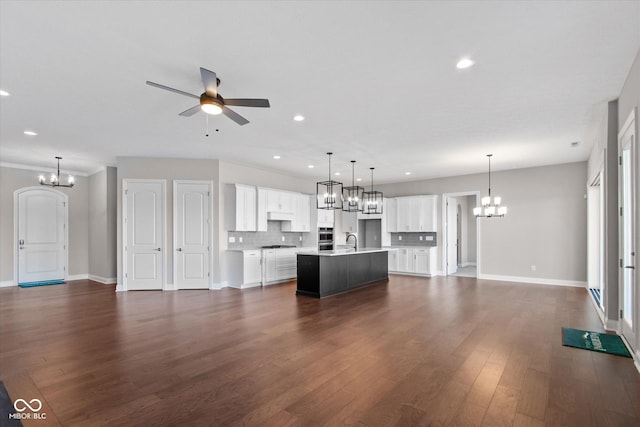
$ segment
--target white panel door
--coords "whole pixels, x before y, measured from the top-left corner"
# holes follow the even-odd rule
[[[32,189],[18,193],[18,283],[25,283],[58,280],[65,280],[66,254],[66,198],[64,194],[54,190]]]
[[[637,268],[636,257],[636,234],[635,211],[636,207],[635,194],[637,182],[636,160],[635,119],[632,115],[623,128],[619,136],[620,171],[619,186],[620,194],[619,198],[621,215],[620,224],[620,256],[621,260],[620,291],[622,313],[621,320],[621,332],[634,349],[638,350],[638,310],[639,300],[635,269]]]
[[[126,226],[125,253],[126,258],[125,277],[128,290],[162,290],[164,282],[164,229],[165,193],[164,181],[132,181],[125,181],[125,215],[124,219]]]
[[[455,198],[447,198],[446,213],[447,221],[446,232],[447,238],[446,237],[447,253],[447,274],[453,274],[457,272],[457,266],[458,262],[457,255],[457,242],[458,238],[457,233],[457,212],[456,208],[457,204]]]
[[[179,289],[208,289],[210,280],[210,203],[211,183],[199,181],[175,181],[174,186],[174,237],[175,259],[175,286]]]

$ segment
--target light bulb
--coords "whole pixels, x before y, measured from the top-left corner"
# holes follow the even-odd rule
[[[41,184],[45,182],[45,177],[42,175],[39,176],[39,181]]]
[[[482,205],[486,207],[486,206],[490,205],[491,201],[491,198],[488,196],[484,196],[481,201]]]
[[[494,204],[496,205],[500,205],[501,201],[501,197],[497,196],[495,197],[494,198]]]
[[[57,176],[54,174],[52,174],[50,178],[51,182],[53,183],[57,182]]]
[[[68,178],[68,182],[69,184],[73,184],[75,183],[75,179],[74,177],[70,175]]]
[[[506,206],[502,206],[498,208],[498,215],[506,215],[507,211],[507,207]]]
[[[218,104],[212,103],[205,103],[201,104],[201,109],[206,113],[212,115],[217,115],[222,113],[222,108]]]
[[[474,215],[477,216],[481,215],[482,211],[482,208],[480,207],[475,207],[473,210]]]

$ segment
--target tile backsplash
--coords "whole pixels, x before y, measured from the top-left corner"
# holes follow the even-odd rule
[[[279,244],[301,246],[303,242],[300,239],[303,233],[289,232],[281,232],[281,222],[277,221],[267,221],[267,231],[263,232],[246,232],[228,231],[227,244],[228,249],[254,249],[262,246]],[[229,237],[234,237],[236,242],[232,243],[229,242]],[[242,242],[239,241],[242,236]],[[282,239],[284,236],[284,242]]]
[[[400,233],[391,233],[391,246],[420,246],[433,247],[437,246],[437,232],[402,232]],[[419,239],[422,237],[422,240]]]

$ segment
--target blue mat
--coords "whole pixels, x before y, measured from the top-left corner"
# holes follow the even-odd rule
[[[29,282],[25,283],[19,283],[18,286],[22,288],[36,287],[41,286],[55,285],[64,284],[64,280],[55,280],[53,281]]]

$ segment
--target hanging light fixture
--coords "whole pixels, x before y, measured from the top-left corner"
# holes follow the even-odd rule
[[[67,184],[61,184],[60,175],[60,163],[61,157],[56,156],[57,162],[57,174],[51,174],[49,182],[47,182],[44,175],[39,175],[39,183],[42,185],[54,187],[65,187],[69,188],[73,187],[75,182],[75,178],[70,174],[67,179]]]
[[[329,160],[329,172],[327,181],[317,182],[317,189],[316,196],[318,209],[337,210],[342,209],[343,205],[342,194],[343,192],[342,183],[331,180],[331,155],[334,153],[328,152]]]
[[[360,186],[355,186],[355,177],[354,170],[356,161],[352,159],[352,186],[343,188],[343,205],[342,210],[346,212],[363,212],[363,196],[364,188]]]
[[[371,191],[363,191],[363,214],[383,214],[383,193],[378,191],[373,191],[373,172],[374,168],[371,166]]]
[[[501,205],[501,197],[497,196],[493,197],[493,201],[491,195],[491,169],[490,167],[492,154],[486,154],[489,159],[489,180],[488,195],[481,199],[481,206],[474,208],[473,212],[476,217],[504,217],[507,212],[507,207]]]

